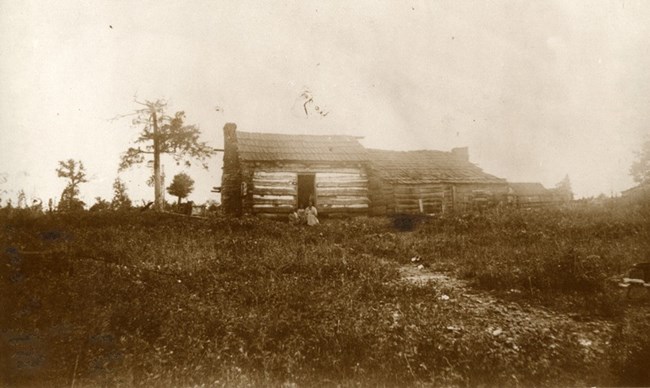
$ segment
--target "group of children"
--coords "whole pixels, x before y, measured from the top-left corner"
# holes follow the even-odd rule
[[[291,223],[296,224],[306,224],[310,226],[318,225],[319,221],[317,217],[318,213],[316,208],[312,203],[304,209],[298,209],[289,215],[289,219]]]

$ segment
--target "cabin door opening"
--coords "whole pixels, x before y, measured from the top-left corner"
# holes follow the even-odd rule
[[[315,185],[315,174],[298,174],[297,179],[297,196],[298,208],[303,209],[310,205],[310,200],[316,206]]]

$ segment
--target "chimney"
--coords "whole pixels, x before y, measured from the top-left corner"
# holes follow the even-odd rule
[[[222,205],[226,214],[231,215],[239,215],[241,212],[242,201],[241,196],[241,175],[239,162],[236,129],[236,124],[232,123],[226,123],[223,128],[224,134],[224,145],[223,168],[221,187],[221,197]]]
[[[464,161],[469,162],[469,154],[468,147],[458,147],[456,148],[452,148],[451,153],[453,156],[459,159]]]
[[[224,146],[228,143],[234,141],[235,139],[236,132],[237,126],[235,123],[226,123],[223,128],[224,134]]]
[[[234,165],[238,167],[238,150],[236,129],[237,127],[235,123],[226,123],[223,128],[224,136],[224,168],[229,167],[229,165]]]

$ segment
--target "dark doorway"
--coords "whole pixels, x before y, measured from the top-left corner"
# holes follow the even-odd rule
[[[310,200],[316,206],[315,189],[315,174],[298,174],[297,184],[298,202],[298,207],[302,209],[310,205]]]

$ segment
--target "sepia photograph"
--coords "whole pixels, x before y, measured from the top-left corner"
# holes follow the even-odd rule
[[[165,0],[25,0],[0,3],[0,387],[650,387],[650,2],[639,0],[361,0],[357,1]]]

